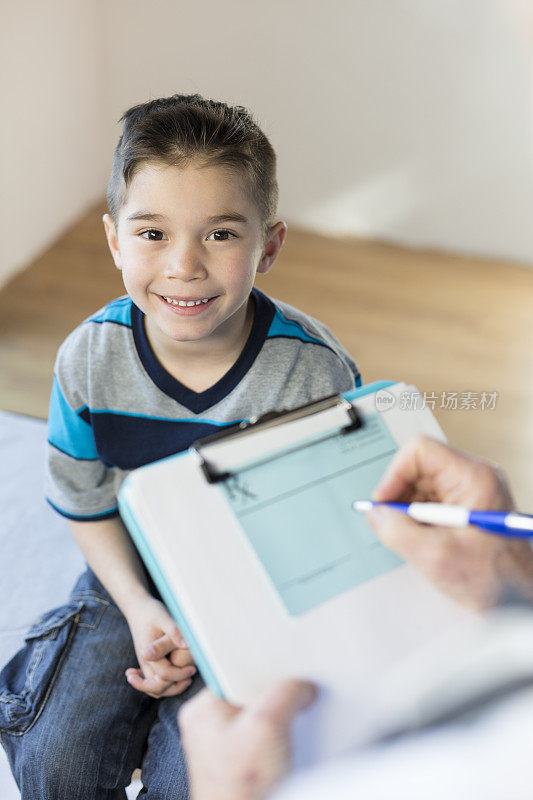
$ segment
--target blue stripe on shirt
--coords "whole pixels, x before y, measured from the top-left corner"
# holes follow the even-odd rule
[[[132,302],[130,297],[128,296],[113,301],[90,317],[85,322],[103,323],[108,322],[126,326],[131,328],[132,324]]]
[[[143,420],[167,422],[173,423],[198,424],[198,423],[221,427],[225,427],[234,425],[249,421],[241,419],[224,422],[197,417],[187,418],[177,418],[161,417],[143,414],[137,414],[133,412],[127,412],[108,409],[88,409],[83,413],[93,415],[104,414],[135,418],[137,420]]]
[[[106,511],[97,514],[89,515],[72,514],[54,504],[49,498],[45,498],[52,508],[62,516],[74,521],[98,521],[115,517],[119,515],[118,506],[116,506]]]
[[[50,403],[48,437],[49,442],[59,450],[79,460],[97,460],[99,456],[96,447],[92,427],[80,415],[84,409],[74,410],[70,407],[61,390],[56,376],[54,376]]]
[[[291,320],[285,317],[280,310],[276,308],[275,314],[267,334],[268,338],[274,338],[278,337],[298,339],[302,341],[320,345],[326,347],[331,350],[332,349],[326,342],[319,338],[310,336],[305,330],[299,322]]]
[[[62,393],[58,380],[54,375],[50,406],[48,442],[55,448],[73,459],[88,461],[100,461],[108,467],[118,467],[122,469],[132,469],[187,449],[192,442],[210,435],[219,430],[242,422],[242,418],[223,422],[199,417],[185,418],[167,418],[106,409],[90,409],[86,406],[73,410]]]

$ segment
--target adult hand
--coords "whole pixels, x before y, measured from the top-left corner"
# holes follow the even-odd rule
[[[126,670],[126,678],[132,687],[155,698],[172,696],[180,694],[188,688],[196,671],[192,657],[178,627],[163,604],[155,598],[149,598],[136,606],[128,617],[128,621],[140,667]]]
[[[183,705],[178,716],[183,745],[188,762],[191,791],[191,800],[260,800],[290,767],[290,724],[295,714],[312,703],[317,693],[311,684],[293,680],[279,684],[263,694],[251,705],[244,710],[232,706],[205,690]]]
[[[424,525],[386,507],[377,507],[368,513],[367,519],[383,543],[415,566],[442,590],[461,603],[477,609],[486,608],[496,603],[505,589],[512,587],[529,597],[533,597],[533,553],[528,542],[495,535],[471,526],[460,529]],[[503,478],[496,469],[484,461],[470,457],[428,437],[418,437],[402,448],[392,461],[374,492],[373,499],[382,502],[398,502],[431,501],[461,505],[472,509],[512,510],[514,504],[509,490]]]

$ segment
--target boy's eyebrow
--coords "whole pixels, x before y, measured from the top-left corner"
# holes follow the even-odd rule
[[[206,220],[208,224],[218,224],[229,221],[232,222],[238,222],[247,223],[248,219],[240,213],[234,212],[229,212],[209,217]]]
[[[248,219],[242,214],[235,212],[228,212],[208,217],[205,221],[209,224],[219,224],[225,222],[236,222],[247,223]],[[166,221],[167,217],[164,215],[143,210],[132,214],[127,217],[127,221],[143,220],[156,222],[161,221]]]
[[[142,211],[136,212],[132,214],[127,217],[127,221],[141,220],[154,221],[162,221],[167,219],[164,215],[150,212],[143,210]]]

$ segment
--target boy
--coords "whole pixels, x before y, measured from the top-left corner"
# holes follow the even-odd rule
[[[225,425],[277,408],[293,407],[333,392],[349,390],[360,380],[355,364],[323,325],[252,288],[256,272],[266,273],[275,261],[287,233],[284,222],[275,222],[277,195],[274,150],[246,110],[194,96],[177,95],[133,107],[124,116],[124,131],[116,150],[108,191],[109,214],[103,216],[107,239],[116,267],[121,271],[128,295],[110,303],[78,327],[58,350],[49,419],[48,500],[68,520],[90,567],[74,587],[69,604],[46,615],[30,632],[27,644],[4,670],[0,684],[7,720],[1,735],[23,798],[122,798],[134,767],[141,767],[147,798],[186,798],[186,775],[176,724],[176,707],[200,685],[186,643],[151,583],[118,516],[116,494],[125,474],[131,469],[187,448],[193,441]],[[176,487],[176,521],[179,525],[179,491]]]

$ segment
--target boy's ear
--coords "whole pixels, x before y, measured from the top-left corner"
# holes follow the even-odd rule
[[[116,267],[121,271],[122,265],[121,256],[119,248],[115,225],[110,215],[106,213],[103,217],[103,221],[108,245]]]
[[[270,228],[265,243],[262,256],[256,272],[263,274],[267,273],[270,268],[276,259],[280,251],[287,234],[287,225],[282,220]]]

